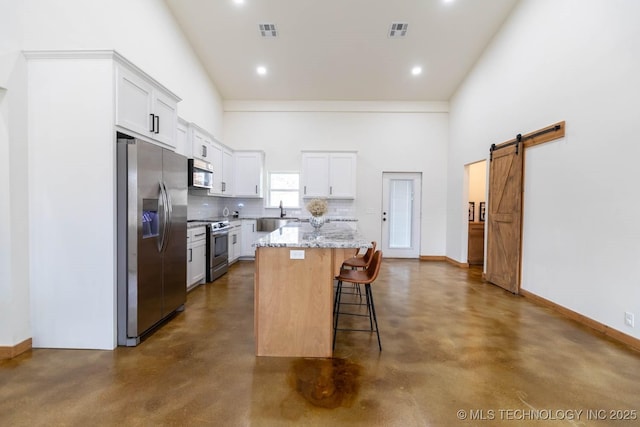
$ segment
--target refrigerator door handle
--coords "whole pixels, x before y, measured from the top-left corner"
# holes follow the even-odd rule
[[[160,216],[159,227],[161,227],[158,234],[157,247],[159,252],[163,252],[166,246],[167,233],[168,229],[168,209],[167,205],[168,201],[166,195],[166,190],[163,182],[159,182],[158,207],[158,211]]]
[[[157,246],[158,252],[162,252],[164,244],[164,240],[166,217],[166,213],[164,193],[163,192],[162,184],[160,181],[158,189],[158,206],[157,210],[159,218],[159,230],[157,240]]]
[[[163,250],[165,250],[168,244],[170,238],[172,225],[173,221],[173,213],[172,202],[170,194],[168,190],[165,182],[163,180],[162,187],[164,192],[166,204],[166,208],[167,216],[166,215],[165,237],[163,238],[164,246]]]

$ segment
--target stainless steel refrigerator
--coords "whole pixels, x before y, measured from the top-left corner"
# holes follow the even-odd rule
[[[118,345],[134,346],[140,343],[141,338],[161,324],[174,313],[183,309],[186,295],[187,158],[155,145],[117,133],[117,190],[118,274],[117,279]]]

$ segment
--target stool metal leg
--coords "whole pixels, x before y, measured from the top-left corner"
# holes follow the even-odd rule
[[[338,309],[338,295],[340,290],[341,292],[342,282],[340,281],[338,281],[335,289],[334,302],[334,308],[333,306],[334,312],[334,318]]]
[[[380,351],[382,350],[379,331],[376,314],[375,312],[375,308],[370,284],[365,284],[365,290],[367,295],[367,299],[370,301],[371,307],[371,311],[370,311],[373,317],[373,321],[375,322],[375,330],[377,334],[377,337]],[[371,314],[370,316],[370,322],[371,320]]]
[[[362,301],[362,295],[360,287],[360,285],[356,283],[354,283],[353,286],[355,293],[356,294],[359,296],[360,302]]]
[[[334,325],[333,344],[332,349],[335,349],[337,330],[339,314],[339,309],[341,296],[342,286],[342,281],[338,281],[338,282],[334,304]]]

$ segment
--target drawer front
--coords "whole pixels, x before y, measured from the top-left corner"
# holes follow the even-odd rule
[[[206,238],[206,227],[196,227],[198,228],[193,228],[188,230],[188,236],[187,238],[188,244],[193,244],[196,242],[207,239]]]

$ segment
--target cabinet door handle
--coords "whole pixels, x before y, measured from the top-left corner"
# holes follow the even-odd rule
[[[202,145],[202,156],[205,157],[207,156],[207,147],[204,145]]]
[[[155,130],[155,116],[152,112],[152,114],[150,114],[151,122],[151,126],[150,132],[152,132],[152,134]]]
[[[258,194],[258,185],[256,185],[255,188],[255,194]]]
[[[329,194],[332,195],[332,186],[330,186],[330,190]]]
[[[192,250],[190,247],[189,252],[189,262],[192,262]]]
[[[222,192],[225,192],[226,190],[226,182],[222,182]]]
[[[199,233],[201,234],[197,234],[193,237],[198,237],[203,236],[207,233]]]
[[[159,115],[155,115],[155,124],[154,122],[155,133],[158,134],[159,132]]]
[[[305,184],[304,189],[304,193],[306,196],[307,192],[307,188]]]
[[[252,224],[252,232],[255,232],[255,224]]]
[[[237,242],[237,235],[233,235],[233,244],[236,244]]]

